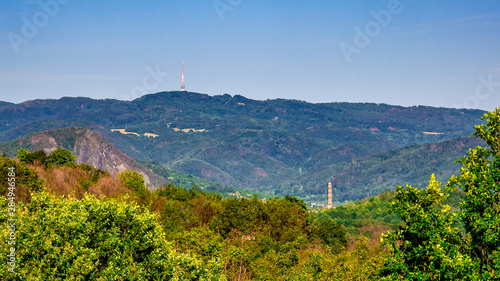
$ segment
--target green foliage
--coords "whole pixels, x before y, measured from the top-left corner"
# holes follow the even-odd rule
[[[200,189],[196,186],[194,186],[190,189],[186,189],[182,187],[173,185],[174,184],[170,184],[163,186],[156,190],[155,189],[155,194],[159,196],[164,197],[168,199],[185,202],[190,200],[199,195],[203,195],[207,194],[205,193]]]
[[[471,149],[467,155],[459,160],[463,167],[460,175],[451,177],[448,186],[449,190],[461,189],[465,194],[465,199],[460,202],[462,211],[458,215],[470,240],[469,250],[478,263],[483,278],[494,279],[500,278],[499,272],[500,268],[500,112],[500,108],[486,114],[481,118],[486,120],[486,124],[475,126],[474,136],[484,139],[488,146]]]
[[[35,192],[30,203],[18,205],[18,225],[16,254],[18,259],[17,277],[22,280],[37,278],[41,280],[61,280],[70,279],[93,280],[216,280],[267,280],[271,279],[308,280],[322,280],[340,276],[354,280],[361,280],[375,274],[377,268],[375,260],[367,256],[367,248],[361,245],[355,248],[354,254],[348,254],[342,250],[346,245],[345,232],[342,227],[330,220],[317,223],[303,201],[291,196],[270,199],[264,202],[254,196],[250,199],[224,198],[218,194],[205,192],[196,186],[186,189],[170,184],[151,192],[137,188],[144,185],[140,173],[130,171],[120,174],[120,178],[132,191],[132,198],[120,197],[126,202],[139,202],[140,205],[121,202],[116,199],[99,199],[86,194],[81,201],[74,198],[62,198],[42,192]],[[90,175],[88,183],[98,180],[107,173],[86,165],[78,165]],[[6,238],[9,230],[5,227],[0,230],[0,252],[5,260]],[[6,225],[5,198],[0,203],[0,225]],[[0,273],[0,277],[10,281],[14,277]],[[149,200],[136,200],[137,193]],[[154,216],[150,210],[154,210],[158,214]],[[16,161],[6,158],[2,161]],[[362,271],[356,265],[363,265]],[[27,168],[26,164],[17,162]]]
[[[197,227],[185,232],[177,232],[172,238],[173,243],[175,243],[176,248],[183,252],[188,252],[192,255],[204,261],[210,262],[221,258],[224,247],[224,241],[222,237],[207,226],[200,226],[202,227]]]
[[[31,163],[33,162],[30,156],[31,156],[31,152],[25,149],[22,148],[17,151],[17,157],[21,162],[26,163]]]
[[[17,158],[22,162],[26,164],[31,164],[36,161],[49,167],[59,166],[63,166],[76,167],[76,157],[69,151],[65,149],[62,149],[58,147],[58,148],[54,150],[47,156],[43,150],[39,150],[35,152],[31,153],[30,151],[23,148],[19,149],[17,153]]]
[[[341,225],[337,224],[332,220],[323,220],[318,223],[318,227],[317,234],[324,244],[332,248],[337,252],[340,252],[343,248],[347,247],[346,232]]]
[[[293,196],[285,195],[284,200],[290,202],[291,204],[296,206],[301,210],[305,212],[307,211],[307,206],[305,202],[304,201],[297,198]]]
[[[75,156],[68,150],[62,148],[62,149],[58,147],[57,149],[53,150],[47,158],[47,162],[48,166],[66,166],[75,167],[76,165],[76,156]]]
[[[41,191],[44,187],[43,180],[39,178],[37,173],[29,168],[26,164],[22,162],[18,162],[12,159],[3,156],[0,160],[0,194],[5,195],[7,191],[9,174],[9,168],[13,167],[14,168],[16,188],[20,188],[23,187],[27,188],[31,192]]]
[[[251,235],[255,233],[261,233],[266,235],[274,241],[287,242],[293,241],[302,236],[306,237],[309,233],[312,222],[312,218],[305,208],[303,202],[292,197],[284,199],[280,199],[276,197],[266,201],[265,203],[253,196],[252,199],[247,199],[227,198],[222,201],[222,211],[210,226],[225,238],[230,236],[234,231],[246,235]]]
[[[310,249],[311,248],[299,250],[299,258],[295,265],[289,267],[285,267],[278,261],[284,256],[280,253],[275,252],[265,259],[258,259],[252,268],[254,280],[355,280],[378,280],[378,272],[384,259],[384,254],[379,254],[373,257],[368,257],[368,241],[365,239],[360,239],[351,253],[343,252],[333,255],[328,251],[323,252]],[[285,253],[289,255],[292,253]]]
[[[166,243],[163,232],[156,221],[156,216],[136,205],[110,200],[102,201],[88,195],[80,201],[72,198],[58,198],[43,192],[34,195],[30,204],[18,206],[16,228],[16,256],[17,266],[15,275],[8,274],[6,260],[8,230],[6,217],[7,203],[4,197],[0,199],[0,223],[2,227],[0,231],[0,260],[1,266],[0,275],[3,280],[217,280],[224,279],[220,274],[222,264],[215,262],[208,264],[203,264],[195,258],[188,255],[175,252],[170,243]]]
[[[325,187],[329,177],[339,178],[335,194],[337,201],[355,200],[377,194],[388,188],[409,182],[426,182],[431,170],[438,168],[437,178],[442,180],[456,171],[442,165],[447,159],[436,157],[442,154],[427,147],[412,147],[413,153],[398,150],[397,155],[385,154],[389,150],[461,137],[469,134],[476,119],[485,112],[476,110],[436,108],[420,106],[408,108],[383,104],[357,103],[333,103],[313,104],[300,101],[282,99],[261,101],[253,100],[240,96],[221,95],[215,96],[185,92],[164,92],[145,96],[130,102],[111,100],[96,100],[85,98],[67,98],[31,104],[29,108],[19,104],[10,104],[3,107],[0,141],[6,141],[18,138],[32,132],[78,125],[91,128],[102,135],[118,148],[133,158],[163,163],[174,170],[219,182],[223,186],[232,186],[277,195],[291,195],[312,201],[325,198]],[[73,135],[57,133],[57,143],[68,150],[67,145],[72,142]],[[124,135],[109,131],[115,128],[125,128],[142,136]],[[182,177],[182,182],[173,179],[172,184],[188,187],[195,183],[186,177]],[[379,155],[358,166],[353,160],[375,154]],[[203,132],[187,132],[173,130],[191,128],[207,130]],[[206,190],[219,189],[214,185],[198,184]],[[158,138],[144,138],[143,133],[156,133]],[[429,135],[421,133],[426,131],[444,133],[439,135]],[[10,148],[0,146],[0,151],[6,151],[9,156]],[[331,166],[346,163],[341,170]],[[425,168],[411,169],[417,165],[423,163]],[[450,147],[460,144],[463,140],[456,140]],[[345,171],[346,175],[336,175],[337,170],[340,174]],[[384,177],[384,168],[389,176]],[[397,157],[392,160],[386,157]]]
[[[215,181],[201,177],[195,176],[170,169],[163,165],[158,162],[152,161],[153,162],[142,161],[138,161],[143,165],[150,169],[157,174],[167,179],[168,184],[172,184],[176,186],[180,186],[186,188],[196,185],[202,189],[208,192],[217,192],[227,196],[228,193],[235,193],[235,187],[223,185]]]
[[[164,204],[162,213],[164,226],[165,230],[169,232],[174,232],[191,229],[200,225],[200,220],[193,214],[192,209],[190,204],[182,204],[181,202],[172,200],[167,200]]]
[[[160,217],[168,239],[175,243],[176,247],[183,252],[191,254],[208,263],[214,258],[224,261],[224,273],[230,280],[240,279],[263,280],[287,278],[300,268],[309,268],[303,260],[309,247],[324,247],[329,254],[340,253],[347,244],[344,228],[333,222],[324,222],[320,225],[316,223],[303,201],[291,196],[280,199],[276,197],[263,202],[254,195],[251,199],[230,197],[224,199],[219,195],[202,191],[195,186],[188,190],[169,184],[153,192],[153,197],[157,198]],[[326,271],[316,276],[326,277]],[[327,242],[320,244],[321,239]]]
[[[90,179],[92,183],[97,183],[100,178],[103,177],[110,176],[110,174],[106,171],[99,169],[96,168],[87,164],[79,164],[78,166],[82,168],[84,170],[90,175]]]
[[[317,221],[328,220],[332,220],[346,227],[347,234],[354,237],[362,234],[366,237],[371,237],[373,234],[378,235],[378,233],[369,233],[363,230],[366,228],[379,228],[396,230],[402,223],[401,218],[396,214],[389,213],[391,202],[394,201],[394,192],[385,192],[378,195],[367,198],[362,200],[346,203],[327,210],[319,210],[317,217]]]
[[[388,246],[393,255],[388,258],[382,273],[389,280],[399,280],[403,278],[410,280],[448,280],[458,278],[464,278],[467,271],[471,270],[471,258],[464,255],[461,245],[463,243],[460,230],[457,226],[456,218],[451,212],[450,205],[442,204],[448,195],[443,190],[439,188],[440,184],[432,174],[428,188],[424,190],[414,188],[409,185],[405,187],[398,186],[397,190],[396,201],[392,203],[392,211],[401,216],[406,225],[395,232],[391,232],[383,237],[383,244]]]
[[[302,238],[306,238],[310,230],[310,227],[313,222],[312,217],[306,210],[304,202],[293,197],[282,199],[276,197],[269,200],[265,203],[261,203],[263,210],[262,214],[260,215],[259,222],[263,232],[268,233],[271,238],[275,241],[292,242]]]
[[[144,192],[146,189],[145,185],[144,176],[138,172],[136,171],[126,170],[124,171],[119,173],[118,176],[121,184],[128,188],[137,192]]]
[[[176,232],[188,230],[193,228],[207,225],[211,220],[215,214],[217,206],[221,200],[221,196],[213,193],[207,194],[196,186],[194,186],[189,190],[169,184],[154,191],[152,196],[158,200],[160,206],[156,208],[161,215],[162,222],[166,231],[173,234]]]
[[[254,197],[251,199],[242,198],[241,200],[236,198],[231,197],[224,200],[222,212],[219,219],[213,227],[226,238],[231,232],[234,229],[245,234],[249,234],[257,226],[260,221],[260,217],[259,214],[262,213],[262,203]]]
[[[464,199],[460,201],[461,209],[453,214],[450,206],[442,203],[448,195],[438,188],[440,184],[433,175],[426,190],[419,190],[409,186],[405,188],[398,187],[397,201],[392,205],[392,210],[401,216],[406,225],[396,232],[389,233],[383,238],[385,243],[393,253],[387,260],[381,274],[388,280],[400,280],[404,278],[410,280],[498,280],[500,265],[500,150],[500,108],[483,116],[487,124],[475,126],[475,136],[484,139],[489,147],[485,148],[480,146],[470,150],[466,157],[459,160],[463,167],[459,176],[452,176],[447,186],[447,192],[459,189],[464,192]],[[459,231],[459,224],[463,224],[464,232]]]
[[[31,164],[37,161],[40,163],[45,165],[47,161],[47,156],[43,150],[40,150],[32,153],[28,150],[22,148],[18,150],[17,158],[22,162],[26,164]]]

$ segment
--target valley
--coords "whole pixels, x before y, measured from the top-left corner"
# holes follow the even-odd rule
[[[160,163],[171,170],[209,180],[223,186],[265,194],[272,196],[294,195],[309,202],[324,202],[327,182],[334,182],[334,199],[337,203],[365,198],[410,182],[420,182],[435,171],[442,180],[457,172],[459,167],[449,164],[465,154],[469,146],[479,144],[467,136],[472,132],[474,122],[485,112],[478,110],[454,109],[426,107],[406,107],[365,103],[328,103],[316,104],[293,100],[253,100],[240,96],[221,95],[217,96],[188,92],[162,92],[144,96],[133,101],[97,100],[86,98],[64,98],[57,100],[37,100],[16,104],[5,104],[0,110],[0,117],[5,121],[0,124],[0,140],[5,142],[24,137],[28,134],[49,129],[83,127],[93,131],[126,155],[139,161]],[[69,140],[58,144],[77,152],[79,145]],[[3,148],[12,156],[15,149],[4,143]],[[153,186],[160,177],[147,183]],[[54,142],[43,148],[55,147]]]

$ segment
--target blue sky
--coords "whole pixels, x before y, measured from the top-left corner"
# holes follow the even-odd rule
[[[32,99],[59,98],[65,96],[83,96],[95,98],[134,99],[143,94],[180,89],[181,59],[185,60],[186,90],[214,95],[227,93],[261,100],[279,98],[295,99],[313,102],[374,102],[408,106],[419,105],[476,108],[491,110],[500,105],[500,1],[420,0],[335,1],[263,0],[103,1],[51,0],[29,1],[0,1],[0,100],[17,103]]]

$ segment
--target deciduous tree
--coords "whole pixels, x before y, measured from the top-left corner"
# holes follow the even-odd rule
[[[460,175],[451,177],[446,190],[448,192],[458,190],[465,193],[465,199],[461,200],[461,210],[453,215],[448,205],[442,204],[448,195],[439,188],[439,184],[432,175],[428,188],[424,191],[408,186],[404,188],[398,186],[396,200],[391,209],[401,216],[406,225],[396,232],[392,232],[383,237],[384,243],[394,253],[387,259],[382,275],[388,280],[452,280],[500,280],[500,132],[500,109],[487,113],[482,118],[487,123],[476,126],[473,135],[486,141],[487,147],[479,146],[470,150],[466,156],[458,161],[463,165]],[[464,232],[459,231],[458,224],[463,225]]]

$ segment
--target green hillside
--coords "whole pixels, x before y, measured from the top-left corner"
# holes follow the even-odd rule
[[[460,164],[454,164],[458,159],[462,157],[472,148],[486,144],[480,139],[470,136],[440,142],[413,146],[392,150],[371,156],[329,166],[317,171],[306,174],[282,185],[283,192],[301,197],[309,197],[307,201],[318,201],[326,204],[326,186],[330,180],[333,186],[333,200],[339,202],[362,199],[386,191],[392,191],[397,186],[412,183],[416,187],[422,188],[426,186],[429,176],[434,173],[439,181],[446,182],[451,175],[460,173]],[[303,186],[302,190],[298,189]]]
[[[158,162],[150,161],[137,161],[119,151],[100,136],[86,128],[78,127],[51,129],[33,133],[25,137],[10,141],[0,143],[0,154],[5,152],[7,157],[17,157],[19,149],[25,149],[34,152],[41,150],[50,151],[58,147],[66,149],[78,156],[76,160],[80,163],[90,164],[106,171],[113,175],[117,176],[117,167],[122,166],[142,173],[148,176],[149,181],[148,184],[151,188],[156,188],[165,184],[172,184],[186,188],[190,188],[195,185],[204,190],[210,192],[216,192],[220,194],[224,197],[235,196],[236,192],[246,197],[250,198],[249,191],[241,188],[236,188],[224,185],[212,180],[180,172],[173,170]],[[267,194],[256,192],[251,192],[261,198],[270,197],[274,194]]]
[[[213,180],[225,185],[280,194],[285,192],[283,183],[293,180],[298,182],[287,183],[288,189],[303,186],[304,193],[319,194],[319,188],[332,173],[325,173],[323,179],[317,176],[328,167],[336,164],[349,163],[353,160],[408,146],[446,140],[469,135],[473,129],[473,125],[484,112],[477,110],[463,110],[420,106],[416,107],[405,107],[368,103],[328,103],[316,104],[293,100],[251,100],[241,96],[220,95],[216,96],[186,92],[164,92],[144,96],[133,101],[97,100],[86,98],[64,98],[57,100],[38,100],[15,104],[6,104],[0,108],[0,119],[5,121],[0,124],[0,141],[12,140],[36,131],[72,126],[82,126],[92,129],[129,156],[138,160],[159,162],[174,170]],[[302,180],[301,175],[308,175],[316,184]],[[124,134],[112,129],[121,129],[133,134]],[[350,195],[346,198],[356,199],[359,195]],[[154,134],[158,137],[148,137],[143,134]],[[373,194],[364,192],[362,197]]]
[[[202,190],[196,186],[186,189],[169,183],[153,191],[146,188],[143,175],[134,171],[125,170],[116,177],[89,165],[75,163],[77,156],[64,149],[57,149],[51,153],[20,151],[18,160],[0,156],[0,238],[0,275],[4,280],[59,279],[92,280],[108,279],[167,280],[498,280],[500,234],[497,230],[500,220],[499,204],[500,158],[500,109],[485,115],[486,125],[476,126],[474,135],[486,141],[486,145],[472,138],[463,138],[391,151],[385,165],[398,167],[419,153],[427,161],[424,151],[440,153],[444,156],[469,145],[479,143],[480,147],[471,150],[459,161],[463,169],[444,186],[431,174],[424,189],[409,185],[399,186],[395,190],[328,209],[309,209],[305,202],[294,196],[275,197],[259,200],[257,196],[246,198],[224,198],[219,194]],[[157,163],[150,163],[157,170],[162,167]]]
[[[142,175],[129,171],[121,173],[118,180],[85,165],[77,165],[73,160],[60,162],[60,155],[71,155],[68,150],[61,150],[59,155],[51,154],[48,158],[57,165],[34,164],[29,153],[18,161],[5,157],[0,157],[0,187],[7,186],[13,176],[17,179],[15,188],[2,189],[0,200],[0,231],[0,277],[4,280],[31,280],[39,277],[45,280],[73,279],[78,280],[216,280],[263,280],[273,277],[294,279],[304,274],[313,278],[313,273],[300,272],[302,267],[314,268],[308,264],[311,255],[320,255],[331,260],[349,258],[351,263],[356,263],[358,259],[345,251],[346,241],[344,228],[332,221],[316,221],[314,215],[308,211],[303,202],[294,197],[274,198],[263,201],[254,196],[250,198],[223,198],[217,194],[194,187],[187,189],[170,184],[151,191],[145,187]],[[8,224],[17,226],[16,235],[12,236]],[[9,215],[13,203],[18,211]],[[373,270],[355,274],[363,275],[372,274]],[[7,244],[14,239],[15,249]],[[15,223],[8,221],[13,215],[16,219]],[[7,256],[15,251],[14,259]]]

